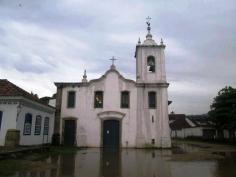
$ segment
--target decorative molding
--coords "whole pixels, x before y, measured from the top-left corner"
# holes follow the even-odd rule
[[[50,106],[44,105],[39,103],[23,97],[21,96],[14,96],[16,97],[12,96],[11,97],[5,96],[0,96],[0,104],[7,104],[20,102],[21,104],[21,105],[33,108],[34,109],[35,109],[46,112],[51,114],[55,112],[55,108],[54,108]]]
[[[0,100],[0,104],[8,105],[11,104],[12,105],[13,104],[14,105],[18,103],[16,99],[15,101],[9,100],[10,101],[6,100],[3,100],[5,101]]]
[[[78,117],[66,116],[67,117],[62,117],[62,120],[78,120],[79,118]]]
[[[136,83],[136,86],[139,87],[162,87],[167,88],[169,85],[170,84],[165,82],[161,82],[159,83]]]
[[[119,78],[125,82],[129,82],[135,84],[137,83],[133,80],[124,78],[116,69],[112,68],[108,70],[107,70],[104,75],[103,75],[99,78],[97,79],[93,79],[88,82],[85,83],[81,82],[57,82],[53,83],[55,84],[57,88],[64,88],[69,86],[74,87],[88,87],[92,84],[96,82],[103,81],[101,80],[105,79],[110,72],[115,72],[118,76]]]
[[[120,112],[116,111],[103,111],[105,112],[101,112],[97,114],[100,119],[103,120],[111,119],[112,117],[112,119],[121,120],[124,118],[125,114],[125,113]]]

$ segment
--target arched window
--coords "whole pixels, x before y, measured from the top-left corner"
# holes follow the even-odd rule
[[[49,129],[49,117],[45,117],[44,124],[44,130],[43,134],[46,135],[48,135]]]
[[[31,131],[32,121],[32,114],[28,113],[25,115],[24,129],[23,134],[26,135],[31,135]]]
[[[36,116],[35,125],[35,130],[34,135],[40,135],[41,133],[41,125],[42,119],[40,115],[38,115]]]
[[[155,58],[152,56],[148,56],[147,61],[147,71],[150,72],[155,72]]]

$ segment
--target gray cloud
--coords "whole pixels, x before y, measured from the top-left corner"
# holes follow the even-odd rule
[[[159,43],[161,36],[166,44],[166,58],[167,78],[170,83],[169,96],[173,102],[169,109],[176,112],[193,114],[208,112],[210,104],[217,91],[226,85],[236,86],[236,61],[235,56],[236,52],[236,2],[232,0],[225,1],[217,0],[184,0],[180,1],[152,0],[148,1],[138,0],[108,0],[104,1],[92,0],[43,0],[39,1],[25,0],[0,0],[0,77],[10,79],[27,90],[37,92],[40,96],[49,95],[55,92],[54,81],[80,81],[84,70],[87,69],[89,79],[100,77],[110,66],[110,59],[113,55],[117,57],[116,66],[124,76],[135,79],[135,61],[134,56],[135,46],[139,37],[144,40],[146,32],[145,17],[152,16],[152,34]]]

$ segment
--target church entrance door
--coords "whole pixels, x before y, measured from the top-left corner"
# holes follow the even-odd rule
[[[108,148],[106,147],[111,148],[115,148],[119,147],[120,137],[120,122],[117,120],[106,120],[104,121],[103,122],[103,147]]]
[[[64,145],[73,146],[75,143],[75,139],[76,127],[76,123],[75,125],[76,121],[74,120],[65,120],[64,127]]]

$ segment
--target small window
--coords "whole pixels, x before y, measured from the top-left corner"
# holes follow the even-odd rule
[[[147,59],[147,71],[150,72],[155,72],[155,58],[153,56],[149,56]]]
[[[67,107],[70,108],[74,108],[75,106],[75,91],[70,91],[68,92],[67,103]]]
[[[148,96],[149,108],[156,108],[156,92],[148,92]]]
[[[103,108],[103,92],[101,91],[97,91],[95,92],[94,103],[94,107],[97,108]]]
[[[129,92],[127,91],[122,91],[121,94],[121,108],[129,108]]]
[[[35,130],[34,135],[40,135],[41,133],[41,127],[42,119],[40,115],[38,115],[37,117],[36,115],[35,126]]]
[[[23,130],[24,133],[22,134],[27,135],[31,135],[31,131],[32,121],[32,114],[28,113],[25,115],[24,132]]]
[[[0,129],[1,131],[2,118],[3,113],[4,112],[0,111]]]
[[[49,129],[49,118],[47,117],[45,117],[44,124],[44,132],[43,133],[44,135],[48,135]]]

